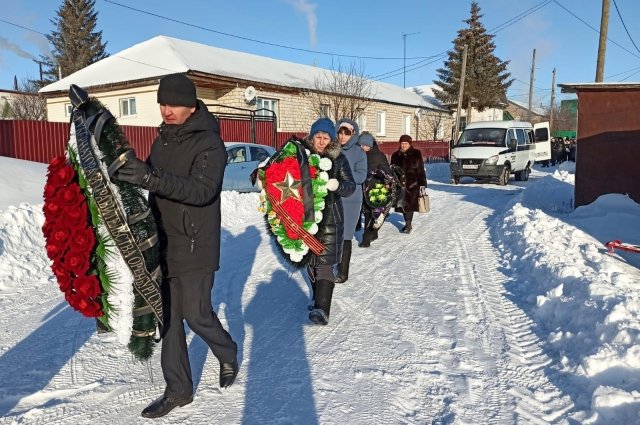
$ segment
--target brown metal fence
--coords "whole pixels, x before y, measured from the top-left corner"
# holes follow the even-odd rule
[[[40,121],[0,120],[0,156],[10,157],[44,163],[48,163],[51,158],[63,154],[68,140],[69,130],[69,123],[60,123]],[[157,127],[130,126],[122,125],[121,128],[125,136],[140,158],[146,158],[149,153],[151,144],[157,134]],[[256,142],[262,144],[279,148],[288,139],[293,136],[300,138],[306,137],[307,132],[276,132],[274,141],[273,123],[257,121],[255,130]],[[250,121],[220,118],[221,135],[224,141],[251,141]],[[441,162],[448,161],[449,151],[448,143],[443,141],[413,141],[413,146],[421,151],[425,162]],[[381,142],[379,145],[382,152],[389,156],[398,149],[398,142]]]
[[[414,140],[411,145],[420,151],[423,157],[424,162],[426,163],[449,162],[449,143],[445,141],[418,141]],[[389,159],[393,153],[399,149],[399,145],[398,142],[380,142],[379,145],[380,149]]]
[[[37,162],[48,163],[53,157],[63,154],[69,137],[69,123],[63,123],[40,121],[0,120],[0,156],[4,156]],[[156,135],[158,130],[154,127],[126,126],[120,126],[125,136],[139,157],[146,157],[149,152],[151,143]]]
[[[69,137],[69,123],[61,123],[40,121],[0,120],[0,156],[3,156],[44,163],[48,163],[53,157],[63,154]],[[152,142],[157,135],[157,127],[131,126],[120,126],[128,141],[135,150],[138,157],[144,158],[148,156]],[[251,141],[250,123],[247,121],[220,119],[221,135],[224,141]],[[278,133],[274,143],[273,123],[263,122],[256,122],[256,143],[279,147],[284,141],[294,134],[303,137],[307,133]]]

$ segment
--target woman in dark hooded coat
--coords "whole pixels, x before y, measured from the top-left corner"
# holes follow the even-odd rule
[[[405,222],[405,226],[400,231],[408,234],[412,232],[412,220],[414,212],[418,211],[418,200],[421,191],[420,187],[426,187],[427,183],[423,159],[420,151],[412,147],[412,138],[408,135],[402,135],[399,140],[400,148],[391,156],[391,165],[395,165],[400,167],[404,171],[406,180],[404,197],[400,207],[395,210],[402,212]]]
[[[305,145],[311,152],[330,159],[333,167],[328,171],[329,179],[326,185],[328,193],[324,200],[325,206],[322,212],[322,219],[318,226],[318,231],[315,236],[324,246],[324,252],[320,255],[312,254],[307,269],[312,286],[313,306],[309,314],[309,318],[313,323],[327,325],[329,317],[332,297],[335,284],[334,267],[340,260],[342,255],[344,224],[344,213],[341,199],[353,194],[356,186],[347,160],[341,152],[340,144],[336,138],[334,123],[329,118],[323,118],[316,121],[312,126],[308,137],[305,141]]]
[[[367,158],[367,170],[368,176],[372,171],[381,170],[388,175],[392,175],[392,171],[386,156],[379,148],[377,142],[372,134],[365,131],[360,136],[358,140],[358,144],[365,153]],[[365,221],[363,236],[362,241],[359,246],[369,248],[371,241],[378,239],[378,230],[372,228],[373,220],[373,212],[370,206],[364,201],[362,208],[364,213]]]

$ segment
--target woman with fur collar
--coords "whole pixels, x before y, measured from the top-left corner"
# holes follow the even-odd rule
[[[320,255],[312,255],[307,267],[312,288],[313,304],[308,318],[315,324],[327,325],[329,317],[333,290],[335,285],[334,268],[341,258],[342,254],[344,225],[344,214],[342,202],[342,198],[353,194],[356,186],[348,161],[342,153],[340,144],[336,138],[334,122],[327,118],[322,118],[313,123],[308,137],[305,141],[306,147],[312,152],[332,160],[332,168],[328,171],[329,177],[327,184],[328,193],[324,201],[325,207],[322,212],[323,217],[318,225],[319,229],[315,236],[324,246],[324,252]]]
[[[402,205],[395,210],[402,213],[405,221],[405,225],[401,230],[402,233],[410,234],[412,230],[412,221],[414,213],[418,211],[418,199],[423,189],[427,186],[427,182],[423,159],[419,150],[412,147],[412,138],[407,134],[400,136],[399,143],[399,149],[391,155],[391,165],[395,165],[399,167],[404,171],[406,179],[404,197],[399,205]]]

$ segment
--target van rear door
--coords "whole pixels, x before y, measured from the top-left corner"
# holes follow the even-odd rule
[[[535,151],[535,161],[538,162],[552,159],[551,158],[551,138],[550,133],[549,122],[541,122],[533,125],[534,130],[535,142],[536,146]]]

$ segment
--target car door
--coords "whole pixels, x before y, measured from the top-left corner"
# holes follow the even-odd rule
[[[543,161],[550,160],[552,156],[551,142],[549,122],[543,122],[532,125],[534,129],[535,135],[535,142],[536,146],[535,151],[536,152],[535,157],[535,161]]]
[[[233,145],[226,148],[227,154],[227,162],[224,175],[223,186],[223,190],[232,190],[241,191],[254,190],[249,180],[249,175],[253,169],[248,170],[250,166],[247,160],[249,157],[246,146],[240,145]]]
[[[516,157],[515,161],[512,168],[512,171],[519,171],[524,169],[528,161],[529,155],[529,150],[528,137],[523,128],[519,128],[515,130],[517,142]]]

